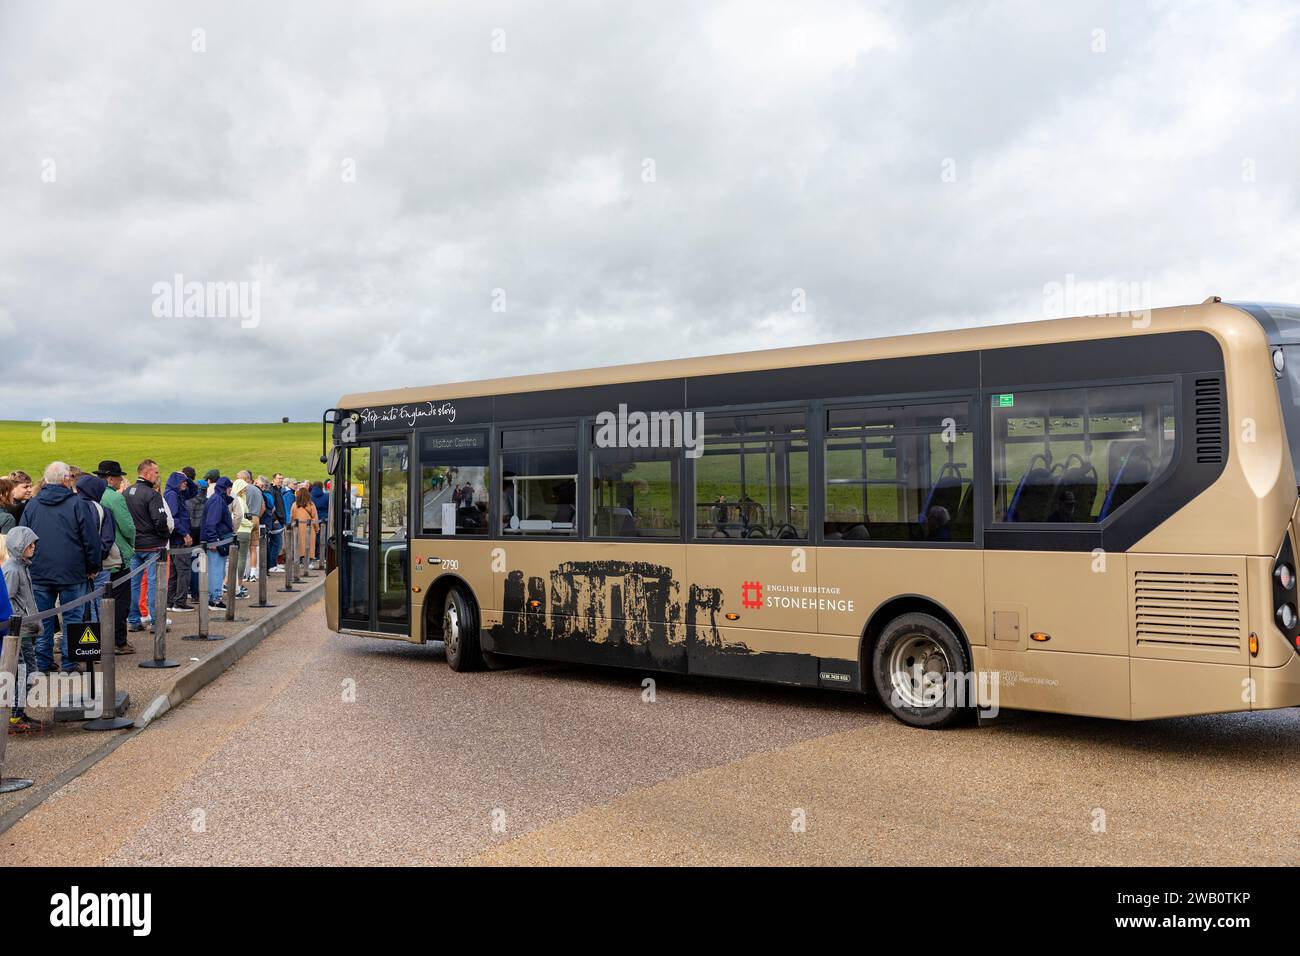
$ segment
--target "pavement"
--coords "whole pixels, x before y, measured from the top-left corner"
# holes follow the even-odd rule
[[[906,728],[875,705],[849,694],[660,675],[648,690],[642,673],[546,663],[465,675],[449,671],[439,644],[425,646],[331,634],[318,602],[274,633],[198,694],[122,744],[0,835],[0,861],[16,864],[108,865],[701,864],[1300,864],[1300,836],[1290,804],[1300,772],[1300,709],[1134,723],[1023,713],[1004,713],[992,725],[935,732]]]
[[[260,639],[260,633],[298,602],[319,600],[325,573],[315,570],[297,584],[298,593],[288,594],[277,591],[284,586],[283,574],[272,574],[267,583],[267,609],[252,606],[259,596],[256,583],[249,586],[250,599],[237,602],[235,622],[226,622],[224,611],[211,613],[209,635],[222,639],[205,641],[182,640],[185,635],[198,633],[198,612],[168,614],[173,623],[165,642],[166,657],[179,662],[181,667],[162,669],[141,668],[139,663],[153,657],[153,631],[129,633],[128,638],[137,650],[135,654],[115,657],[117,688],[128,692],[131,700],[125,716],[135,720],[136,728],[117,731],[93,732],[84,730],[80,722],[54,722],[53,709],[29,707],[27,712],[44,723],[42,732],[8,736],[3,776],[32,779],[34,787],[0,796],[0,831],[16,817],[122,743],[122,738],[137,732],[154,715],[193,692],[222,668],[222,660],[211,661],[218,656],[227,658]]]

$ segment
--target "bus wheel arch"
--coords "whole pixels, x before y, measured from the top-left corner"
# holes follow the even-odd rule
[[[455,672],[483,669],[483,658],[479,641],[480,609],[473,590],[465,580],[457,575],[447,574],[439,577],[431,586],[425,600],[424,627],[424,641],[441,640],[446,646],[447,663]],[[456,629],[451,633],[447,632],[449,627]]]
[[[891,641],[897,639],[891,625],[907,623],[915,630],[926,630],[926,622],[934,622],[929,626],[931,642],[938,650],[949,649],[944,655],[958,658],[949,665],[966,674],[973,668],[973,655],[968,637],[954,615],[938,601],[921,595],[910,594],[897,596],[881,604],[870,615],[860,643],[859,664],[864,694],[873,694],[886,710],[901,721],[912,726],[931,727],[947,726],[957,721],[962,714],[938,707],[933,714],[910,713],[884,698],[882,683],[884,679],[877,673],[876,649],[882,638],[888,634]]]

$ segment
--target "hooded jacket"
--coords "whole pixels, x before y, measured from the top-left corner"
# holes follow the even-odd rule
[[[32,582],[38,586],[63,588],[87,583],[88,576],[100,570],[101,550],[98,530],[90,524],[90,507],[70,489],[62,485],[46,485],[24,508],[21,526],[34,530],[42,542],[31,568]]]
[[[149,482],[139,478],[124,494],[136,531],[135,550],[159,550],[167,545],[171,531],[171,520],[164,499]]]
[[[327,523],[329,512],[329,494],[322,488],[311,487],[310,493],[312,500],[316,507],[319,519],[323,524]]]
[[[120,492],[110,486],[104,490],[101,503],[114,517],[116,535],[115,542],[124,562],[129,562],[134,552],[136,533],[135,526],[124,497]]]
[[[248,512],[247,504],[246,491],[249,486],[248,482],[241,478],[236,478],[231,485],[231,491],[234,497],[239,498],[243,504],[242,512],[243,516],[239,523],[237,530],[241,533],[247,533],[251,531],[251,516]]]
[[[186,499],[184,503],[189,523],[189,532],[196,545],[200,538],[203,519],[203,512],[206,499],[205,495],[206,483],[201,485],[196,481],[191,481],[191,487],[192,493]]]
[[[89,512],[90,520],[96,522],[99,537],[101,557],[101,565],[108,560],[116,539],[116,525],[114,516],[102,503],[102,498],[107,486],[105,480],[94,475],[84,474],[76,480],[77,495],[90,504]],[[121,566],[117,564],[114,569]]]
[[[167,479],[163,496],[168,509],[173,519],[173,526],[170,536],[170,543],[174,548],[185,547],[184,537],[191,534],[191,524],[187,503],[196,491],[193,484],[183,472],[172,472]],[[186,488],[182,489],[182,484],[187,484]]]
[[[215,483],[213,492],[205,499],[200,540],[206,545],[231,535],[234,530],[230,506],[231,502],[230,493],[233,483],[227,478],[221,477]],[[228,545],[223,545],[217,549],[224,557],[228,552]]]
[[[3,578],[12,606],[12,614],[26,617],[38,614],[30,570],[30,563],[22,556],[28,546],[38,541],[38,536],[31,528],[21,526],[13,529],[4,537],[9,556],[3,565]],[[41,621],[33,621],[22,624],[21,635],[34,637],[42,632]]]

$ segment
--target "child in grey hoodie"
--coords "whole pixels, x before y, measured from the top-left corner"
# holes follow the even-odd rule
[[[27,688],[36,675],[35,638],[43,632],[41,622],[25,620],[28,616],[38,614],[30,572],[30,566],[36,550],[38,535],[30,528],[18,525],[5,535],[5,545],[9,555],[3,564],[3,575],[15,616],[23,617],[20,635],[21,662],[16,688],[23,688],[15,703],[9,722],[9,732],[19,733],[42,730],[41,722],[29,717],[23,709]]]

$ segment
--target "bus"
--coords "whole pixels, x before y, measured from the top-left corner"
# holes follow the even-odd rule
[[[769,682],[876,696],[895,718],[918,727],[947,727],[989,701],[951,689],[993,686],[997,707],[1131,720],[1300,706],[1300,620],[1296,611],[1297,449],[1300,445],[1300,307],[1203,302],[1126,316],[1082,317],[346,395],[324,415],[322,457],[333,476],[325,594],[329,628],[347,634],[445,644],[446,662],[457,672],[541,659]]]

